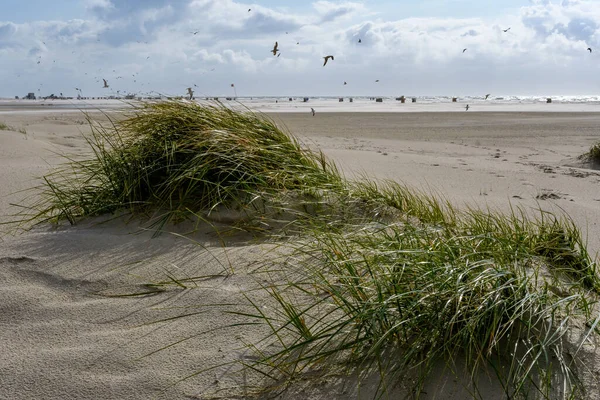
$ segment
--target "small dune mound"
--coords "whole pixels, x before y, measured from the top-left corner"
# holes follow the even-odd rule
[[[276,126],[274,122],[263,116],[248,112],[234,111],[220,105],[202,105],[181,101],[143,103],[127,113],[123,119],[102,125],[88,118],[93,133],[87,140],[93,152],[90,158],[83,160],[73,160],[46,177],[41,192],[41,200],[28,209],[33,211],[31,221],[40,222],[68,220],[72,225],[80,218],[125,211],[135,216],[155,218],[155,222],[163,223],[184,220],[203,210],[219,207],[240,207],[268,196],[307,188],[318,190],[340,185],[340,176],[332,165],[327,162],[322,154],[303,149],[297,140]]]

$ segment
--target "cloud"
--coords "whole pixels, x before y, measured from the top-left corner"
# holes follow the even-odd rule
[[[360,12],[365,11],[365,8],[362,4],[353,2],[335,3],[328,1],[321,0],[313,3],[313,7],[320,16],[319,23],[324,23],[331,22],[339,18]]]
[[[450,92],[458,94],[486,87],[490,91],[517,90],[521,93],[553,89],[567,92],[597,89],[584,82],[599,71],[596,54],[600,54],[600,2],[592,0],[536,1],[495,18],[412,18],[392,19],[371,9],[368,2],[348,1],[315,1],[308,7],[274,8],[231,0],[88,0],[85,18],[65,21],[30,21],[26,23],[0,22],[0,79],[5,90],[22,93],[13,77],[20,73],[30,81],[50,82],[54,93],[74,81],[89,93],[104,93],[95,81],[102,75],[124,91],[142,91],[150,88],[167,93],[176,88],[202,82],[204,91],[217,94],[235,80],[240,95],[249,94],[339,94],[341,80],[350,83],[345,89],[351,94],[371,93],[375,90],[395,96],[395,91],[436,94]],[[336,61],[322,67],[322,56],[334,53]],[[281,57],[275,57],[269,52],[275,41],[279,42]],[[386,83],[375,88],[371,85],[376,78]],[[599,48],[592,55],[585,50],[589,46]],[[119,74],[129,77],[115,81]]]
[[[190,27],[223,39],[239,38],[249,38],[257,36],[272,35],[288,32],[293,32],[308,24],[308,19],[301,16],[285,13],[261,6],[250,6],[246,4],[238,3],[231,0],[195,0],[190,3],[188,21]],[[249,8],[253,8],[251,12],[247,12]]]
[[[87,10],[97,15],[101,15],[102,16],[107,15],[115,8],[113,4],[110,0],[87,0],[85,5]]]

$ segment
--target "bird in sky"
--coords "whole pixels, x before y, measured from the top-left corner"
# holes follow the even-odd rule
[[[314,108],[311,108],[312,117],[313,115],[314,117],[316,113],[314,109]]]
[[[194,31],[196,32],[189,32],[192,33],[194,35],[196,35],[200,32],[198,31]]]
[[[504,33],[505,31],[505,33],[509,31],[510,31],[511,27],[508,28],[503,30]]]
[[[592,48],[588,47],[587,49],[591,54],[592,52]]]
[[[485,99],[486,101],[491,94],[486,94],[485,97]]]
[[[103,88],[109,88],[109,86],[106,79],[103,79],[104,83]]]
[[[462,52],[463,53],[467,51],[467,48],[464,48]]]
[[[358,43],[362,43],[362,41],[359,37],[358,42]]]
[[[248,12],[252,11],[250,10],[252,9],[248,9]]]
[[[324,57],[323,56],[324,62],[323,66],[325,66],[327,63],[329,59],[334,60],[334,56],[333,55],[329,55]]]
[[[280,51],[277,55],[277,57],[280,57],[281,53]]]
[[[380,80],[375,80],[376,83],[380,82],[378,81]]]
[[[278,51],[278,42],[275,42],[274,48],[272,50],[273,55],[276,56]]]
[[[347,83],[348,82],[344,81],[344,85],[347,85]]]

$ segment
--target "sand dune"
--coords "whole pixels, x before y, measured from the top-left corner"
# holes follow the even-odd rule
[[[207,227],[189,239],[166,234],[156,238],[133,223],[95,220],[75,227],[40,227],[14,237],[5,232],[0,238],[0,398],[88,399],[107,398],[136,399],[245,398],[242,384],[260,384],[258,377],[234,372],[239,365],[222,365],[252,357],[244,343],[257,343],[267,331],[260,326],[233,326],[248,320],[225,311],[251,312],[244,294],[268,308],[270,300],[264,292],[255,290],[265,283],[263,275],[255,273],[263,260],[285,250],[240,236],[218,237]],[[510,205],[567,211],[588,235],[591,251],[600,251],[600,172],[577,163],[577,157],[599,140],[597,129],[600,114],[590,113],[470,113],[360,114],[274,114],[270,115],[309,145],[323,149],[349,177],[362,174],[401,181],[427,191],[435,191],[459,205],[472,205],[509,210]],[[0,214],[5,222],[14,210],[9,204],[22,197],[13,193],[27,188],[60,160],[53,152],[81,155],[87,150],[80,134],[88,129],[81,114],[72,112],[32,113],[0,113],[0,121],[27,132],[0,131]],[[351,380],[339,381],[330,377],[322,381],[323,385],[306,386],[301,382],[281,398],[345,399],[358,397]],[[463,399],[467,394],[459,381],[440,372],[427,386],[423,398]],[[170,278],[202,277],[186,288],[173,284],[147,286]],[[485,381],[482,390],[486,399],[503,398],[496,383]],[[599,363],[591,350],[588,381],[600,373]],[[183,378],[218,365],[215,369],[179,382]],[[361,393],[367,397],[373,388],[366,384]],[[190,318],[170,319],[184,314],[198,314]],[[598,387],[590,384],[593,393],[600,395]]]

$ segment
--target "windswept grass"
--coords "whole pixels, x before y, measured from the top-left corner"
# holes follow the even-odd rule
[[[0,131],[12,131],[16,129],[11,126],[10,126],[3,122],[0,122]]]
[[[589,152],[588,153],[589,158],[599,164],[600,164],[600,143],[597,143],[591,147]]]
[[[560,219],[543,211],[533,219],[517,209],[510,215],[476,210],[458,211],[447,202],[413,192],[393,182],[381,184],[366,181],[356,184],[353,192],[382,210],[389,207],[403,211],[405,217],[395,222],[359,227],[341,232],[311,231],[309,244],[298,249],[291,260],[306,273],[302,278],[266,287],[277,305],[271,313],[258,306],[249,316],[267,324],[273,332],[267,343],[277,344],[278,351],[259,351],[260,361],[249,366],[275,381],[273,388],[280,388],[281,382],[291,382],[304,372],[319,370],[326,373],[355,370],[366,376],[372,373],[380,374],[382,382],[377,395],[381,396],[401,382],[409,388],[409,395],[418,398],[433,368],[441,363],[458,376],[466,376],[473,398],[482,398],[478,392],[477,371],[484,369],[494,371],[508,398],[580,398],[584,390],[578,381],[576,357],[567,356],[565,337],[574,319],[590,327],[586,335],[596,335],[597,315],[593,312],[600,289],[596,263],[590,257],[577,227],[566,217]],[[458,359],[466,360],[466,370],[455,370]]]
[[[294,242],[283,244],[295,248],[285,265],[294,271],[283,281],[264,284],[276,307],[253,303],[255,311],[240,314],[271,329],[271,335],[255,347],[260,361],[247,366],[280,384],[308,370],[331,372],[357,370],[380,373],[382,383],[378,395],[401,381],[418,398],[436,363],[445,363],[456,375],[472,377],[472,397],[479,398],[475,376],[482,369],[494,371],[508,398],[535,396],[551,399],[560,390],[565,398],[577,398],[583,393],[578,381],[576,351],[568,354],[566,336],[574,319],[589,327],[585,336],[597,335],[594,312],[600,289],[596,263],[588,253],[579,230],[570,219],[540,211],[535,217],[517,208],[509,214],[477,209],[458,210],[447,201],[391,182],[347,182],[321,153],[310,152],[263,115],[178,101],[141,104],[121,120],[103,126],[90,121],[92,133],[88,140],[93,156],[83,160],[73,160],[45,178],[39,201],[26,210],[29,222],[77,221],[81,218],[120,211],[151,219],[161,228],[165,222],[183,220],[222,207],[248,211],[250,222],[283,222],[283,229],[271,231],[272,237],[286,238],[286,227],[301,222]],[[182,285],[185,281],[169,275],[168,280],[147,287]],[[466,360],[467,372],[454,368],[459,357]]]
[[[244,208],[272,196],[290,192],[315,194],[320,190],[341,187],[342,181],[334,166],[328,162],[322,154],[303,149],[295,138],[284,132],[264,116],[233,111],[223,106],[205,106],[179,101],[142,103],[121,120],[102,125],[89,120],[93,132],[87,139],[93,154],[91,158],[80,160],[71,159],[69,163],[44,178],[45,183],[40,189],[40,200],[28,209],[30,221],[40,222],[68,220],[72,225],[81,218],[121,211],[128,211],[134,216],[150,218],[160,227],[171,221],[179,221],[220,206]]]

